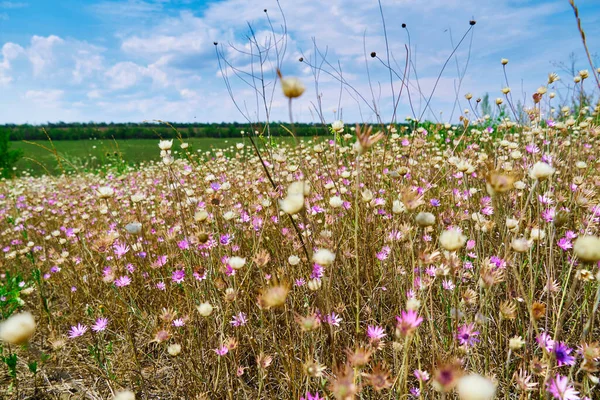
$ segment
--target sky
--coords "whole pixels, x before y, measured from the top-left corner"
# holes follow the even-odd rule
[[[292,118],[305,122],[332,121],[339,118],[353,122],[391,121],[397,103],[396,119],[401,120],[410,115],[443,122],[455,122],[467,105],[464,95],[499,97],[506,83],[500,59],[507,58],[506,72],[514,101],[526,99],[547,80],[548,73],[557,72],[562,79],[556,86],[565,95],[574,78],[557,63],[570,66],[570,54],[575,52],[575,69],[589,69],[572,10],[567,0],[380,0],[247,0],[0,0],[0,123],[93,122],[133,122],[160,120],[181,122],[264,121],[267,117],[273,121],[289,121],[289,104],[282,94],[274,72],[278,66],[285,76],[298,77],[306,86],[305,94],[292,102]],[[600,53],[600,2],[596,0],[577,0],[591,53]],[[472,18],[478,22],[472,27],[468,24]]]

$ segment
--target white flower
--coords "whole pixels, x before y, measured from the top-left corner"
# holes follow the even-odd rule
[[[167,151],[171,149],[173,144],[173,140],[160,140],[159,143],[159,148],[164,151]]]
[[[208,213],[205,209],[201,209],[194,214],[194,219],[196,222],[200,222],[205,221],[208,217]]]
[[[329,203],[332,208],[338,208],[342,206],[343,204],[343,200],[338,196],[333,196],[332,198],[331,196]]]
[[[361,195],[364,202],[370,202],[373,198],[374,196],[371,190],[367,189],[366,189],[362,191]]]
[[[297,78],[293,77],[288,78],[284,78],[280,76],[281,84],[282,89],[285,96],[289,98],[296,98],[301,96],[305,92],[305,88],[301,81]]]
[[[183,149],[184,149],[188,148],[189,144],[187,143],[183,143],[179,146]]]
[[[142,224],[138,222],[133,222],[126,225],[125,228],[129,234],[138,234],[141,232],[142,228]]]
[[[530,239],[536,241],[543,240],[546,236],[545,231],[542,229],[536,228],[532,228],[530,234]]]
[[[509,348],[512,350],[517,350],[523,347],[525,343],[521,336],[513,336],[509,341]]]
[[[103,199],[112,197],[114,194],[114,189],[111,189],[113,188],[106,186],[102,186],[104,187],[99,187],[97,190],[98,197]]]
[[[36,328],[36,323],[32,314],[28,312],[21,312],[23,313],[14,314],[4,321],[0,323],[0,340],[9,343],[19,345],[27,342],[34,332]]]
[[[179,344],[173,344],[169,345],[167,350],[168,352],[171,356],[176,356],[180,354],[181,352],[181,345]]]
[[[208,316],[213,312],[213,307],[210,303],[206,302],[205,302],[196,307],[201,316],[207,317]]]
[[[466,243],[467,237],[460,232],[456,230],[446,230],[440,235],[439,240],[441,246],[446,250],[451,251],[455,251],[463,247]]]
[[[529,172],[530,177],[535,180],[542,180],[546,179],[555,173],[555,169],[551,166],[544,162],[540,161],[535,163],[532,167]]]
[[[496,385],[490,380],[477,374],[473,374],[462,377],[457,384],[457,390],[460,400],[490,400],[494,398],[496,389]]]
[[[303,194],[299,193],[289,194],[283,199],[279,201],[280,208],[286,213],[291,215],[299,213],[303,209],[304,205],[304,198]]]
[[[402,201],[398,200],[394,200],[393,203],[392,212],[395,214],[400,214],[405,212],[406,210],[405,206]]]
[[[128,390],[124,391],[122,391],[117,393],[113,398],[113,400],[135,400],[135,394],[132,392]]]
[[[344,124],[341,120],[337,120],[332,123],[332,129],[338,133],[341,133],[344,129]]]
[[[232,268],[237,270],[242,268],[245,264],[247,259],[236,256],[234,256],[229,258],[228,263]]]
[[[299,264],[301,260],[300,259],[299,257],[295,255],[290,255],[288,259],[288,263],[292,266],[295,266]]]
[[[583,261],[588,262],[594,263],[600,260],[600,238],[595,236],[582,236],[578,237],[573,246],[573,250],[577,257]]]
[[[335,258],[335,254],[330,251],[326,249],[318,249],[313,255],[312,260],[316,263],[322,266],[326,266],[330,265],[334,262]]]
[[[430,226],[435,224],[435,217],[432,213],[426,212],[419,212],[415,218],[416,223],[421,227],[425,227]]]

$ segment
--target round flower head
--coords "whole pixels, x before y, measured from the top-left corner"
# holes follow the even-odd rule
[[[176,356],[180,354],[181,352],[181,345],[179,344],[171,344],[168,348],[167,350],[170,355],[172,356]]]
[[[529,172],[530,177],[535,180],[544,180],[548,178],[555,173],[555,169],[551,166],[544,162],[540,161],[535,163],[532,167]]]
[[[245,264],[247,259],[236,256],[232,256],[234,257],[230,257],[228,261],[229,266],[232,268],[237,270],[242,268]]]
[[[335,132],[340,133],[344,130],[344,123],[340,120],[338,120],[333,122],[331,127]]]
[[[131,391],[127,390],[116,393],[112,400],[135,400],[135,394]]]
[[[208,316],[213,312],[213,307],[210,303],[206,302],[202,303],[197,307],[197,309],[201,316],[207,317]]]
[[[421,227],[425,227],[434,225],[435,223],[435,217],[432,213],[426,212],[420,212],[416,215],[415,219],[416,223]]]
[[[301,81],[297,78],[293,77],[289,78],[284,78],[279,70],[277,72],[280,79],[282,90],[285,96],[291,99],[299,97],[305,92],[305,88]]]
[[[36,323],[32,314],[28,312],[22,312],[24,313],[14,314],[6,320],[0,323],[0,340],[7,343],[19,345],[27,342],[33,334],[36,328]]]
[[[494,383],[488,379],[477,374],[472,374],[460,378],[457,385],[457,390],[460,400],[490,400],[494,398],[496,387]]]
[[[113,188],[106,186],[102,186],[104,187],[99,187],[97,190],[97,194],[99,198],[104,199],[106,199],[112,197],[114,194],[114,189],[111,189]]]
[[[446,230],[440,235],[439,240],[441,247],[449,251],[455,251],[463,247],[466,243],[467,237],[460,232],[456,230]]]
[[[573,248],[575,255],[581,260],[585,262],[595,263],[600,260],[600,238],[595,236],[588,236],[580,236],[574,243]]]
[[[322,266],[326,266],[330,265],[334,262],[335,258],[335,254],[330,251],[326,249],[318,249],[313,255],[312,260],[316,263]]]
[[[173,140],[163,140],[159,141],[159,148],[164,151],[167,151],[171,149],[173,144]]]

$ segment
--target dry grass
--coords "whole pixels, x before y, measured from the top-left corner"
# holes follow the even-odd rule
[[[439,125],[429,132],[388,126],[385,146],[360,134],[365,146],[352,146],[357,137],[347,126],[336,141],[304,142],[264,151],[262,157],[275,156],[266,167],[277,188],[273,188],[253,147],[231,148],[200,156],[189,153],[175,160],[163,149],[167,164],[157,163],[120,176],[84,175],[19,179],[3,183],[2,214],[3,272],[20,273],[26,283],[22,308],[34,312],[39,326],[28,347],[3,347],[4,355],[17,352],[17,378],[3,377],[5,395],[57,397],[69,391],[83,398],[106,398],[121,388],[131,388],[142,398],[230,398],[299,398],[309,392],[336,398],[401,398],[420,389],[424,398],[438,398],[435,381],[450,393],[460,374],[473,372],[490,378],[505,398],[538,398],[557,374],[568,377],[577,390],[591,398],[598,353],[598,266],[582,263],[567,245],[577,236],[598,235],[600,211],[598,203],[600,131],[591,115],[563,115],[549,128],[536,119],[526,127],[504,122],[494,136],[475,125],[450,128]],[[311,186],[292,219],[279,209],[289,183],[303,180]],[[573,360],[555,352],[559,345],[543,347],[536,340],[543,332],[572,349]],[[541,159],[557,170],[545,180],[540,173]],[[106,329],[96,332],[91,329],[99,317],[109,320]],[[209,302],[214,308],[210,315],[202,316],[197,306]],[[27,362],[40,361],[36,377],[27,370]],[[314,252],[326,248],[336,255],[333,261]],[[417,380],[414,370],[428,371],[430,380]],[[88,328],[82,335],[70,334],[78,323]],[[510,339],[521,336],[524,345],[509,347]],[[417,213],[430,212],[436,217],[432,224]],[[510,245],[522,236],[523,250]],[[141,232],[136,234],[131,222],[141,222]],[[443,383],[442,370],[452,378]],[[442,231],[454,231],[439,241]],[[529,378],[531,392],[523,391]],[[316,265],[307,255],[325,265]]]

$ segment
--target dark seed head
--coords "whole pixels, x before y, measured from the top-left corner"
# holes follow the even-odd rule
[[[299,62],[303,62],[304,61],[303,57],[300,57],[299,60]]]
[[[472,27],[473,26],[476,24],[476,21],[474,20],[470,20],[469,23]]]
[[[401,24],[402,28],[406,28],[406,23],[403,23]]]
[[[376,57],[376,51],[375,53],[374,51],[370,53],[371,57],[374,58]]]
[[[267,9],[262,10],[266,13],[267,11]]]
[[[218,42],[217,43],[216,41],[212,43],[216,46],[218,45]]]

